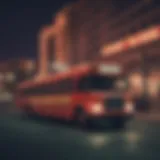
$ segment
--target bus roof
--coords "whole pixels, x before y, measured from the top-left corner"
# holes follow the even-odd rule
[[[18,89],[22,89],[30,87],[35,87],[33,86],[49,83],[56,81],[55,82],[62,79],[68,78],[72,78],[75,77],[73,78],[80,76],[85,75],[91,71],[92,71],[92,68],[94,71],[94,66],[97,66],[97,64],[99,65],[100,63],[87,63],[83,64],[77,65],[69,69],[71,70],[63,72],[57,73],[52,73],[47,75],[43,77],[38,76],[31,80],[23,82],[18,86]],[[114,76],[113,75],[117,76],[119,74],[117,73],[112,73],[112,71],[111,71],[106,75],[110,75]],[[110,66],[110,64],[105,65],[108,66],[106,65]],[[102,65],[103,67],[103,62]]]
[[[72,68],[68,71],[57,73],[52,73],[47,75],[43,77],[38,77],[40,76],[35,77],[34,79],[23,82],[20,85],[19,83],[18,89],[21,89],[31,87],[42,84],[49,83],[55,81],[57,81],[61,79],[75,77],[82,75],[84,75],[88,73],[92,68],[92,65],[88,64],[84,64],[82,65],[76,65],[76,66]]]

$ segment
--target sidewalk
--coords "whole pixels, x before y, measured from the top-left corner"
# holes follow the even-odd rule
[[[150,113],[136,113],[135,118],[135,119],[139,120],[143,120],[156,121],[160,121],[160,112],[154,112],[156,113],[152,112],[148,112]]]
[[[149,113],[145,112],[139,112],[135,113],[135,118],[139,120],[147,120],[151,121],[149,120],[154,121],[160,121],[160,100],[158,99],[154,100],[152,100],[150,104],[151,106],[150,110],[147,112]]]

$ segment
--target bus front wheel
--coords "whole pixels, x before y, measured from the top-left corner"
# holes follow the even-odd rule
[[[25,106],[24,109],[25,115],[28,117],[34,117],[35,115],[35,113],[31,106]]]
[[[76,108],[76,109],[73,116],[73,120],[75,123],[77,125],[83,128],[88,128],[88,120],[87,116],[85,112],[82,108]]]

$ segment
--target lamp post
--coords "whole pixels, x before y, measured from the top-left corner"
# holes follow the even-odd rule
[[[146,54],[143,52],[140,53],[141,61],[141,65],[142,81],[143,91],[141,101],[141,105],[142,105],[144,109],[149,110],[150,104],[149,96],[148,91],[148,71],[149,73],[148,69],[147,54]]]

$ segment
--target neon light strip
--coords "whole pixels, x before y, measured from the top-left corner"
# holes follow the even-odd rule
[[[102,56],[108,56],[113,55],[119,52],[124,51],[131,48],[138,47],[138,46],[147,44],[153,41],[155,41],[159,39],[160,39],[160,25],[158,25],[158,26],[150,28],[141,32],[134,34],[136,35],[130,36],[128,37],[123,39],[123,40],[117,42],[110,45],[108,45],[104,46],[101,52],[102,54]]]

